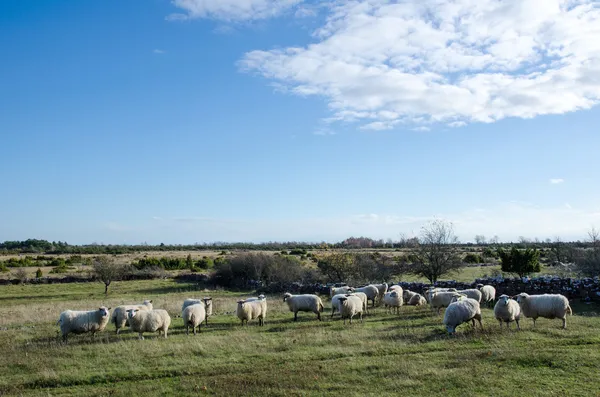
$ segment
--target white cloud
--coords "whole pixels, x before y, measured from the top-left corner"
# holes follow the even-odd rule
[[[397,122],[424,125],[442,123],[456,127],[475,122],[492,122],[508,117],[530,118],[546,114],[560,114],[589,108],[600,102],[600,8],[597,0],[413,0],[401,1],[377,0],[331,1],[326,22],[312,34],[316,42],[305,46],[268,50],[257,50],[246,53],[239,63],[241,70],[254,72],[288,87],[287,92],[303,95],[317,95],[327,98],[332,114],[329,120],[360,122],[368,129],[384,129],[393,127]],[[192,15],[212,14],[204,6]],[[187,1],[197,5],[206,2]]]
[[[549,180],[549,182],[552,184],[559,184],[564,183],[564,179],[560,178],[554,178]]]
[[[181,13],[172,14],[167,17],[168,20],[181,20],[201,18],[210,18],[229,21],[236,21],[264,19],[274,17],[295,6],[304,0],[173,0],[172,4],[181,9],[185,12]]]
[[[165,52],[164,50],[158,49],[154,49],[153,52],[155,54],[164,54]]]

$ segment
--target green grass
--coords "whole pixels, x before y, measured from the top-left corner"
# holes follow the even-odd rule
[[[248,395],[277,396],[336,395],[353,396],[402,394],[420,396],[593,396],[600,395],[600,318],[594,305],[574,305],[576,315],[568,319],[568,330],[561,330],[559,320],[539,320],[537,329],[532,329],[531,320],[523,320],[521,332],[500,330],[489,309],[484,309],[484,331],[474,330],[463,324],[454,338],[445,334],[441,318],[424,308],[404,307],[399,317],[379,308],[366,316],[363,322],[344,326],[337,316],[329,320],[329,300],[324,300],[327,311],[324,322],[317,322],[313,313],[300,314],[297,324],[279,296],[269,297],[269,312],[264,328],[252,323],[243,329],[233,314],[237,298],[249,295],[222,291],[196,291],[193,285],[163,280],[115,283],[107,299],[102,295],[103,287],[100,283],[0,287],[0,395],[146,395]],[[68,346],[58,342],[56,323],[59,311],[141,301],[145,298],[154,299],[155,307],[168,309],[173,319],[168,340],[148,334],[143,342],[127,331],[117,338],[112,324],[92,342],[90,335],[71,336]],[[205,295],[214,296],[215,315],[200,335],[186,336],[178,314],[184,298]]]

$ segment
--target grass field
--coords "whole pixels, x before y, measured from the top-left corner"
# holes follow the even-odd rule
[[[568,319],[568,330],[560,329],[560,320],[539,320],[537,329],[532,329],[531,320],[523,320],[521,332],[500,330],[489,309],[484,309],[484,330],[473,331],[468,325],[460,326],[456,337],[446,336],[441,319],[423,308],[403,307],[399,317],[379,308],[365,317],[364,322],[344,326],[339,319],[329,320],[329,300],[325,301],[325,321],[317,322],[313,313],[300,314],[297,324],[279,296],[269,297],[269,314],[264,328],[255,324],[242,328],[233,314],[236,299],[249,295],[222,291],[196,291],[193,285],[161,280],[117,282],[108,297],[104,297],[100,283],[1,286],[0,294],[0,395],[128,395],[252,395],[273,396],[338,395],[353,396],[402,394],[418,396],[600,396],[600,320],[598,307],[573,303],[576,315]],[[149,334],[143,342],[127,331],[117,338],[112,324],[92,342],[90,335],[72,336],[67,346],[58,342],[56,320],[63,309],[92,309],[99,306],[141,301],[145,298],[153,299],[156,307],[168,310],[173,318],[168,340]],[[185,297],[213,295],[215,311],[207,329],[197,336],[186,336],[179,313]]]

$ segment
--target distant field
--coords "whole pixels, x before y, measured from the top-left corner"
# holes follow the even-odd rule
[[[106,299],[100,283],[0,286],[0,395],[110,395],[114,396],[151,395],[218,395],[305,396],[309,395],[360,396],[370,395],[459,396],[600,396],[600,319],[598,306],[573,303],[576,315],[568,319],[568,330],[561,330],[559,320],[539,320],[537,329],[532,329],[531,320],[523,320],[521,332],[500,330],[489,309],[484,309],[484,331],[474,331],[464,324],[454,338],[446,335],[440,317],[433,315],[425,308],[403,307],[399,317],[379,308],[367,315],[364,322],[344,326],[338,318],[329,320],[329,301],[325,300],[325,321],[317,322],[314,314],[300,314],[296,324],[278,294],[268,297],[269,313],[264,328],[255,324],[242,328],[233,314],[236,300],[249,294],[220,291],[196,291],[194,285],[176,283],[170,280],[117,282]],[[68,346],[58,342],[56,320],[63,309],[92,309],[99,306],[141,301],[146,298],[154,299],[155,307],[167,309],[174,318],[168,340],[150,334],[141,342],[128,331],[118,338],[111,324],[94,342],[86,335],[72,337]],[[187,297],[198,297],[211,295],[215,301],[215,316],[210,319],[208,328],[196,337],[185,335],[179,315],[182,301]]]

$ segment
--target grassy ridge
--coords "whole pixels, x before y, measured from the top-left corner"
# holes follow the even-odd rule
[[[484,309],[484,332],[462,325],[454,338],[446,336],[440,318],[423,308],[404,307],[399,317],[379,308],[364,318],[365,322],[344,326],[339,319],[317,322],[314,314],[300,314],[297,324],[279,296],[269,297],[269,314],[264,328],[252,324],[242,329],[233,314],[236,299],[247,294],[218,291],[194,291],[194,286],[162,280],[117,283],[107,299],[98,284],[4,286],[0,291],[0,395],[199,395],[340,395],[355,396],[397,394],[447,396],[481,395],[580,396],[600,395],[600,319],[592,305],[574,306],[577,315],[568,319],[568,330],[560,330],[560,320],[538,320],[538,329],[532,330],[531,320],[524,320],[522,332],[500,331],[490,309]],[[152,298],[156,308],[166,308],[174,318],[168,340],[149,335],[141,342],[130,331],[117,338],[112,324],[92,342],[87,335],[72,336],[67,346],[58,343],[56,320],[60,311],[67,308],[79,309],[139,301]],[[209,320],[209,327],[196,337],[185,335],[179,312],[184,297],[213,295],[216,315]]]

